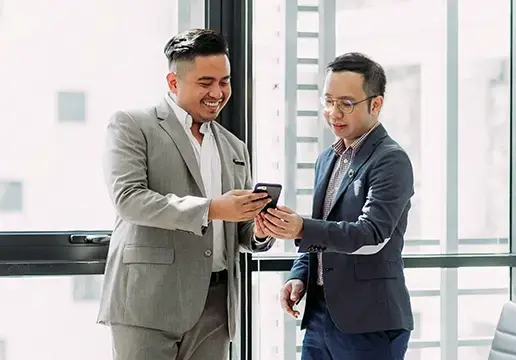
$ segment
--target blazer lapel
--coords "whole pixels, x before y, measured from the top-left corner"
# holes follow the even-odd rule
[[[199,165],[196,159],[189,139],[183,127],[172,110],[164,99],[163,102],[156,108],[157,116],[160,121],[159,124],[163,129],[172,139],[176,145],[181,155],[202,195],[206,196],[205,190],[200,171]]]
[[[321,160],[319,171],[322,175],[316,177],[318,180],[314,187],[313,210],[313,218],[318,219],[322,219],[325,198],[327,187],[333,171],[334,165],[336,161],[337,157],[334,151],[329,151],[324,158],[321,158],[320,162]]]
[[[339,189],[336,195],[330,212],[351,183],[353,182],[361,167],[366,163],[381,140],[387,136],[387,133],[384,127],[380,124],[371,132],[360,146],[347,171],[339,187]]]

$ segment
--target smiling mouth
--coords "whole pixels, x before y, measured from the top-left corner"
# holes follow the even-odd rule
[[[220,101],[202,101],[203,106],[204,105],[211,110],[217,110],[222,102],[222,100],[218,100]]]

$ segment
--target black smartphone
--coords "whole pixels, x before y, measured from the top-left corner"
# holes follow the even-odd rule
[[[261,214],[265,212],[270,208],[276,208],[282,189],[282,185],[273,183],[257,183],[254,188],[253,192],[256,193],[264,192],[268,193],[268,194],[272,201],[267,204],[261,211]]]

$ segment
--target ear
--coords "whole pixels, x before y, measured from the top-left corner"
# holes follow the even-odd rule
[[[378,116],[381,109],[382,108],[384,99],[383,96],[378,96],[373,99],[372,98],[370,113],[372,114],[370,115]]]
[[[172,94],[177,94],[178,88],[178,83],[177,74],[173,72],[169,72],[166,77],[168,86]]]

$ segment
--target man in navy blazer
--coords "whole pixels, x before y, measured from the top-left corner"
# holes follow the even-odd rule
[[[336,142],[319,156],[316,162],[312,218],[302,218],[289,208],[280,206],[276,209],[270,209],[257,224],[263,232],[278,239],[295,239],[302,255],[295,261],[288,280],[281,291],[282,307],[296,318],[300,313],[293,307],[307,293],[306,305],[302,326],[306,331],[302,349],[302,360],[400,360],[404,358],[413,324],[413,319],[409,294],[405,284],[402,255],[408,214],[413,193],[413,169],[407,153],[389,135],[377,119],[383,104],[386,84],[386,76],[381,66],[362,54],[350,53],[339,56],[327,66],[322,102],[325,118],[337,138]]]

